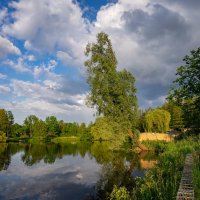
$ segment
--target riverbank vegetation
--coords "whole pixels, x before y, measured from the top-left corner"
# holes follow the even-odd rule
[[[158,164],[152,169],[148,171],[144,177],[135,179],[135,184],[131,190],[123,186],[119,187],[115,186],[113,190],[108,199],[117,200],[125,199],[130,200],[128,199],[141,200],[139,199],[146,200],[152,199],[159,200],[165,200],[176,199],[177,192],[179,187],[180,181],[185,159],[186,154],[190,153],[194,153],[196,149],[200,150],[200,138],[194,137],[178,141],[168,143],[162,142],[149,142],[149,144],[154,151],[159,154],[158,160]],[[199,166],[197,161],[195,160],[195,166],[193,171],[196,178],[194,178],[195,186],[195,191],[196,195],[199,195]]]

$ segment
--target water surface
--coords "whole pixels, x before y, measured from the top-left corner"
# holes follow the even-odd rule
[[[128,188],[132,188],[134,184],[134,177],[139,176],[143,176],[145,169],[148,164],[152,165],[151,161],[152,157],[148,155],[120,152],[114,152],[109,150],[109,143],[100,143],[86,144],[82,143],[56,144],[51,143],[31,144],[13,143],[4,144],[0,144],[0,199],[71,199],[75,200],[84,199],[104,199],[107,192],[110,193],[114,184],[120,186],[124,185]]]

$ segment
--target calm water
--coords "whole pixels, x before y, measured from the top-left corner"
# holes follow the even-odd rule
[[[103,143],[85,144],[81,143],[67,144],[26,144],[10,143],[8,144],[0,144],[0,199],[68,199],[72,200],[89,199],[104,199],[106,193],[111,191],[114,184],[129,187],[133,187],[134,183],[134,177],[143,175],[145,170],[152,166],[155,161],[151,161],[152,156],[144,153],[140,154],[117,152],[113,152],[109,151],[109,143]]]

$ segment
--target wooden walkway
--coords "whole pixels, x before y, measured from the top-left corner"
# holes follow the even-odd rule
[[[186,157],[185,161],[184,170],[183,168],[182,176],[179,188],[177,195],[176,200],[194,200],[194,191],[192,181],[192,169],[193,159],[192,154],[188,154]]]

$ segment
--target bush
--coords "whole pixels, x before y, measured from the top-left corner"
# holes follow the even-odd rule
[[[6,135],[7,134],[2,131],[0,131],[0,142],[5,142],[7,138]]]
[[[110,200],[129,200],[131,199],[129,193],[125,187],[116,188],[118,187],[115,185],[112,192],[110,196]]]

